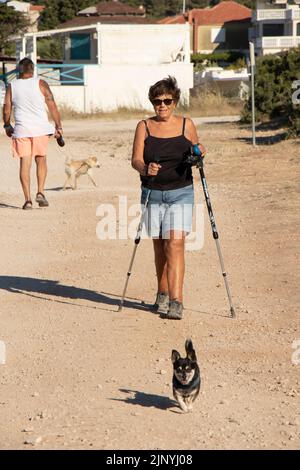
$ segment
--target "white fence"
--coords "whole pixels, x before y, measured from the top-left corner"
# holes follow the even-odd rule
[[[282,36],[278,37],[268,37],[258,38],[256,41],[256,47],[261,48],[266,49],[264,48],[273,49],[281,49],[298,47],[300,44],[300,37],[294,36]]]
[[[298,9],[272,9],[258,10],[255,12],[253,12],[252,17],[254,21],[271,20],[289,20],[300,19],[300,8]]]

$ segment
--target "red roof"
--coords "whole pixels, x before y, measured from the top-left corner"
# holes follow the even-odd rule
[[[223,24],[230,21],[242,21],[251,20],[251,16],[252,10],[242,5],[230,0],[226,0],[211,8],[199,9],[192,9],[186,14],[186,18],[191,25],[194,22],[200,25],[210,25]],[[180,24],[184,23],[184,15],[179,15],[177,16],[164,18],[164,19],[159,21],[159,23],[168,24]]]
[[[212,8],[208,9],[194,9],[189,12],[189,17],[192,16],[196,23],[204,25],[221,24],[231,21],[251,20],[251,9],[248,8],[233,1],[229,0],[220,3]]]
[[[29,10],[32,11],[37,11],[42,12],[45,8],[45,6],[39,5],[34,5],[30,4],[30,6]]]
[[[183,14],[179,15],[173,16],[171,16],[158,20],[157,23],[162,24],[183,24],[187,21]]]
[[[143,6],[139,7],[134,7],[129,5],[125,3],[122,3],[117,0],[111,1],[102,1],[99,3],[86,8],[78,12],[79,17],[85,15],[84,11],[86,10],[95,9],[95,12],[87,14],[98,16],[105,15],[145,15],[145,10]]]
[[[107,17],[103,16],[100,20],[102,24],[155,24],[155,21],[144,17],[127,16],[117,16]],[[74,28],[83,26],[87,26],[91,25],[91,27],[95,27],[98,20],[99,22],[99,17],[91,16],[88,17],[84,16],[78,16],[74,18],[58,25],[57,28]]]

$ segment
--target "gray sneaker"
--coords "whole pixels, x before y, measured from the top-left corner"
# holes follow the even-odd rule
[[[169,306],[169,295],[165,293],[157,293],[156,301],[152,307],[152,310],[153,312],[162,314],[167,313]]]
[[[169,303],[169,307],[166,313],[162,312],[160,315],[161,318],[166,319],[171,319],[178,320],[182,319],[183,313],[183,304],[180,302],[176,300],[171,300]]]

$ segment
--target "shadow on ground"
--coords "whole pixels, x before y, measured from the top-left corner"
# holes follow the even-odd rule
[[[282,141],[286,139],[286,132],[282,132],[272,136],[256,136],[256,145],[273,145]],[[245,142],[252,145],[253,139],[252,141],[252,137],[240,137],[236,139],[243,142]]]
[[[68,299],[79,299],[112,306],[119,306],[120,300],[116,294],[104,293],[82,288],[60,284],[59,281],[33,278],[9,276],[0,276],[0,289],[13,293],[21,294],[44,300],[74,305],[83,306],[82,304],[76,304],[72,302],[67,302],[62,300],[38,296],[34,294],[46,295]],[[132,308],[145,311],[149,311],[149,305],[141,302],[137,299],[125,300],[124,304],[124,308]],[[92,307],[88,306],[88,308],[98,308],[102,310],[104,308],[96,307]],[[113,311],[111,308],[109,311]]]
[[[129,395],[123,399],[119,399],[111,398],[111,400],[116,401],[121,401],[125,403],[133,405],[137,405],[145,407],[154,407],[162,410],[166,410],[173,407],[178,406],[176,402],[165,396],[150,394],[134,390],[124,389],[120,389],[121,392]]]
[[[19,209],[20,211],[21,207],[13,206],[14,205],[9,205],[4,203],[0,203],[0,208],[7,209],[7,208],[14,209]]]

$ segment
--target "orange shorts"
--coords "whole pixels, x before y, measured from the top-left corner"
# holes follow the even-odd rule
[[[47,135],[43,136],[34,137],[18,138],[12,138],[12,144],[13,156],[20,158],[30,156],[36,157],[34,156],[46,156],[47,153],[50,136]]]

